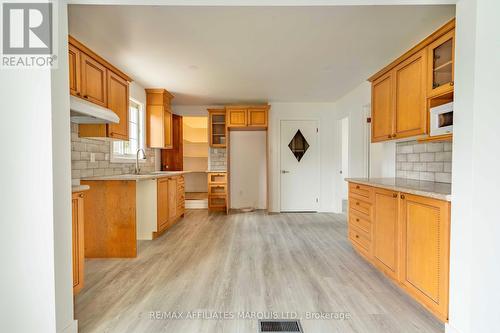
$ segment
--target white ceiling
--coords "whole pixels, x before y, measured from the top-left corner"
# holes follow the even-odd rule
[[[204,7],[71,5],[69,9],[69,32],[75,37],[128,74],[145,88],[164,87],[175,95],[174,104],[196,105],[265,102],[330,102],[336,100],[454,16],[454,6],[368,6],[302,7]]]

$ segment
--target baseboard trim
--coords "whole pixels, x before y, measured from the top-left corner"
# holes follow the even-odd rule
[[[445,325],[445,333],[461,333],[458,330],[453,327],[448,323],[446,324]]]
[[[78,322],[77,320],[73,320],[71,323],[60,331],[57,333],[78,333]]]

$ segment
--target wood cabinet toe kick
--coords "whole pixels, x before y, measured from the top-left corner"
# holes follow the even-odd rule
[[[348,238],[356,251],[366,260],[383,273],[440,320],[444,322],[448,322],[450,213],[451,203],[443,200],[371,186],[349,182]]]

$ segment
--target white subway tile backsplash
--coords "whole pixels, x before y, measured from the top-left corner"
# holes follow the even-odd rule
[[[130,163],[110,163],[111,142],[104,140],[97,140],[78,137],[78,125],[71,123],[72,157],[72,179],[79,179],[83,177],[110,175],[117,175],[132,172],[135,168],[135,160],[130,161]],[[141,170],[146,171],[154,171],[155,167],[155,157],[156,151],[153,149],[146,149],[146,163],[141,164]],[[94,155],[95,161],[90,163],[90,154]]]
[[[448,142],[440,142],[418,143],[414,140],[409,142],[402,142],[396,143],[396,177],[410,179],[451,183],[452,157],[452,144]]]

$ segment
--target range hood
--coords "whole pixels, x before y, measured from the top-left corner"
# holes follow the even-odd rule
[[[115,123],[119,123],[120,119],[114,112],[107,108],[105,108],[74,96],[70,96],[70,116],[71,122],[79,124],[96,124]]]

